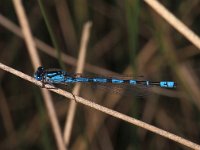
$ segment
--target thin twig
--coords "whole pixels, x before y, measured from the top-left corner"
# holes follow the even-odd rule
[[[41,66],[41,63],[39,57],[32,34],[29,26],[27,17],[24,10],[21,0],[13,0],[14,7],[15,7],[18,18],[21,26],[23,35],[26,43],[31,60],[32,63],[35,69],[36,70],[38,66]],[[62,140],[61,130],[59,126],[57,117],[55,111],[50,94],[47,90],[43,89],[41,89],[45,102],[51,122],[51,126],[52,125],[55,137],[59,150],[65,150],[65,147],[63,139]]]
[[[161,4],[156,0],[143,0],[150,6],[161,16],[170,24],[184,36],[200,50],[200,39],[198,35],[197,35],[191,30],[183,23],[170,12]]]
[[[200,145],[185,139],[181,137],[151,125],[123,114],[105,107],[88,100],[85,99],[78,96],[75,96],[77,102],[92,108],[105,113],[114,117],[130,123],[131,124],[138,126],[145,129],[162,136],[189,147],[190,148],[194,149],[198,149],[200,150]],[[43,85],[43,83],[34,79],[34,78],[23,73],[5,65],[1,63],[0,64],[0,68],[17,76],[23,79],[33,83],[38,86],[43,87],[43,86],[49,90],[54,92],[65,97],[69,98],[70,99],[74,99],[73,94],[70,93],[61,89],[56,88],[51,85],[46,85],[48,84]]]
[[[90,29],[92,24],[91,22],[87,22],[84,26],[82,35],[80,47],[78,60],[76,72],[78,73],[82,73],[84,68],[85,63],[86,51],[89,38],[90,34]],[[67,117],[66,120],[64,132],[64,141],[67,147],[68,147],[70,140],[72,129],[72,127],[74,120],[76,109],[76,103],[73,101],[71,101],[70,104]],[[72,94],[79,95],[79,93],[81,85],[79,82],[75,87]]]
[[[13,0],[13,4],[14,4],[17,15],[21,26],[22,34],[23,34],[25,38],[24,39],[26,43],[29,53],[31,60],[32,63],[35,69],[36,70],[38,66],[42,65],[41,64],[40,60],[39,59],[37,51],[35,47],[35,43],[31,34],[31,30],[30,30],[26,15],[25,14],[24,8],[23,8],[21,0]]]

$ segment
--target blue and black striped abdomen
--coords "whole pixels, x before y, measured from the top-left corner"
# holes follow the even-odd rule
[[[66,77],[65,82],[71,83],[80,82],[87,82],[102,83],[106,83],[121,84],[129,84],[136,85],[137,83],[137,81],[135,80],[126,80],[114,78],[110,78],[98,77],[93,78],[85,77],[68,77],[70,76]]]
[[[65,81],[65,82],[69,83],[84,82],[102,83],[108,83],[119,84],[123,84],[138,85],[136,84],[144,85],[148,85],[149,82],[147,81],[142,81],[132,80],[122,79],[112,78],[96,77],[92,78],[86,77],[67,77]]]
[[[141,86],[147,86],[145,87],[154,86],[159,86],[165,88],[175,88],[176,86],[175,82],[171,81],[152,82],[144,80],[137,80],[129,79],[131,80],[123,79],[112,78],[96,77],[92,78],[86,77],[72,77],[68,76],[67,78],[66,76],[65,82],[67,83],[86,82],[101,83],[105,83],[120,84],[124,85]]]
[[[122,85],[127,86],[127,85],[132,87],[136,86],[145,87],[158,86],[162,88],[174,88],[176,87],[176,83],[173,81],[167,81],[153,82],[146,80],[145,80],[125,79],[116,77],[106,77],[96,76],[98,77],[85,76],[81,74],[70,74],[65,71],[56,69],[44,69],[43,67],[39,67],[37,71],[36,71],[34,75],[35,79],[39,80],[40,81],[58,84],[64,84],[80,82],[85,83],[96,83],[103,84],[110,83],[114,85]]]

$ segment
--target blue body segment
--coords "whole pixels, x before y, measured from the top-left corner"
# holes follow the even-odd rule
[[[44,69],[43,67],[39,67],[35,73],[34,76],[36,80],[42,81],[46,83],[61,84],[73,83],[80,82],[87,83],[91,82],[96,83],[108,83],[124,85],[138,86],[149,87],[154,86],[158,86],[162,88],[168,88],[172,89],[176,88],[176,83],[173,81],[166,81],[154,82],[143,80],[136,80],[132,79],[126,80],[128,79],[122,79],[115,77],[111,78],[113,77],[84,77],[86,76],[79,74],[77,77],[77,74],[70,74],[65,71],[61,70],[53,69]]]
[[[107,83],[107,79],[106,78],[102,78],[98,77],[96,78],[89,78],[89,81],[92,82],[106,83]]]
[[[128,82],[132,85],[136,85],[137,84],[136,80],[132,80],[132,79]]]
[[[111,79],[111,82],[117,84],[124,83],[124,80],[120,79]]]
[[[174,88],[175,86],[175,82],[171,81],[161,81],[160,83],[160,87],[167,88]]]
[[[79,77],[75,78],[71,77],[66,77],[64,76],[65,79],[64,82],[69,83],[83,82],[87,82],[90,80],[87,78]]]

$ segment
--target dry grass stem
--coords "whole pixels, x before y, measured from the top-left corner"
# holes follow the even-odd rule
[[[24,39],[26,43],[27,47],[29,51],[30,58],[35,70],[37,69],[37,67],[41,65],[41,63],[39,59],[39,58],[35,45],[31,32],[28,22],[24,9],[22,5],[22,4],[21,0],[13,0],[13,1],[17,15],[21,26],[22,34],[23,34],[25,38]]]
[[[33,65],[35,70],[36,70],[38,66],[41,66],[41,63],[37,51],[34,40],[32,36],[31,31],[29,26],[27,17],[24,10],[21,0],[13,0],[13,1],[18,18],[21,26],[22,31],[26,44],[28,48],[29,56],[30,54],[31,61]],[[55,136],[55,137],[59,150],[65,150],[65,146],[62,138],[61,131],[60,127],[59,126],[57,117],[53,106],[52,99],[49,92],[45,89],[42,89],[42,94],[44,98],[45,102],[48,112],[51,122]]]
[[[86,52],[87,46],[89,39],[90,33],[90,29],[92,24],[91,22],[87,22],[84,26],[82,35],[80,47],[78,60],[76,72],[78,73],[82,73],[84,68],[85,62]],[[72,126],[74,121],[74,119],[76,108],[76,104],[73,100],[72,102],[71,100],[68,113],[66,120],[64,132],[64,141],[67,147],[68,147],[70,140],[72,130]],[[81,84],[77,83],[75,86],[74,91],[73,89],[73,94],[78,95],[80,90]]]
[[[99,111],[103,112],[114,117],[130,123],[131,124],[138,126],[145,129],[162,136],[172,140],[176,142],[191,148],[194,149],[200,149],[200,145],[185,139],[181,137],[151,125],[146,123],[123,114],[105,107],[90,101],[77,96],[75,96],[77,102],[92,108]],[[34,78],[23,73],[5,65],[1,63],[0,64],[0,68],[17,76],[28,81],[33,83],[38,86],[43,87],[43,84],[39,81],[35,80]],[[50,85],[45,85],[45,88],[49,89],[49,90],[54,92],[67,98],[72,99],[74,98],[72,94],[63,90],[59,89],[56,88]]]
[[[178,19],[170,12],[161,4],[156,0],[143,0],[150,6],[161,16],[170,24],[184,36],[200,50],[200,39],[198,35],[197,35],[191,30],[183,23]]]
[[[198,122],[198,112],[200,108],[200,81],[199,74],[200,36],[198,32],[198,19],[200,12],[198,8],[200,1],[196,0],[183,2],[178,1],[172,8],[172,3],[165,3],[158,0],[144,0],[144,5],[130,1],[109,2],[105,1],[96,1],[92,4],[87,1],[77,1],[71,2],[62,0],[58,2],[55,0],[47,5],[42,5],[41,0],[30,3],[25,3],[21,0],[13,0],[3,3],[0,15],[0,21],[2,37],[0,44],[2,51],[0,65],[0,69],[5,70],[0,73],[0,116],[2,116],[2,130],[1,134],[3,138],[0,144],[0,149],[15,149],[21,147],[29,147],[48,149],[53,147],[59,150],[74,149],[112,149],[116,147],[133,148],[140,147],[144,144],[155,147],[158,149],[179,147],[183,149],[200,149]],[[99,77],[123,79],[120,84],[112,84],[113,80],[106,79],[106,83],[85,83],[79,82],[66,85],[65,80],[61,81],[57,75],[65,73],[53,69],[60,64],[64,70],[66,64],[69,75],[73,69],[75,73],[86,73],[87,78]],[[43,65],[51,66],[52,70],[45,67],[53,76],[51,84],[40,82],[32,75],[34,70]],[[177,86],[173,88],[162,87],[163,81],[174,81]],[[133,79],[137,89],[132,85],[129,79]],[[141,143],[134,142],[131,138],[139,139]],[[73,91],[67,92],[69,87],[74,87]],[[71,77],[81,77],[79,74],[75,74]],[[129,63],[134,62],[134,70]],[[89,62],[97,65],[86,63],[86,56]],[[95,23],[91,32],[91,23]],[[126,126],[137,128],[132,130]],[[4,8],[10,8],[11,3],[13,7],[8,10]],[[149,140],[149,134],[154,136]],[[88,19],[92,21],[84,24]],[[124,137],[132,136],[124,140]],[[137,97],[134,93],[142,96]],[[145,11],[146,7],[150,11]],[[57,98],[54,102],[52,98]]]

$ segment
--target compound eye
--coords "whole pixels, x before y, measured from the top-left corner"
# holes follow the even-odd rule
[[[34,76],[36,80],[41,81],[44,73],[44,68],[42,67],[38,67],[37,71],[34,73]]]
[[[37,74],[42,74],[44,71],[44,67],[40,67],[42,66],[38,67],[37,72],[39,73]]]

